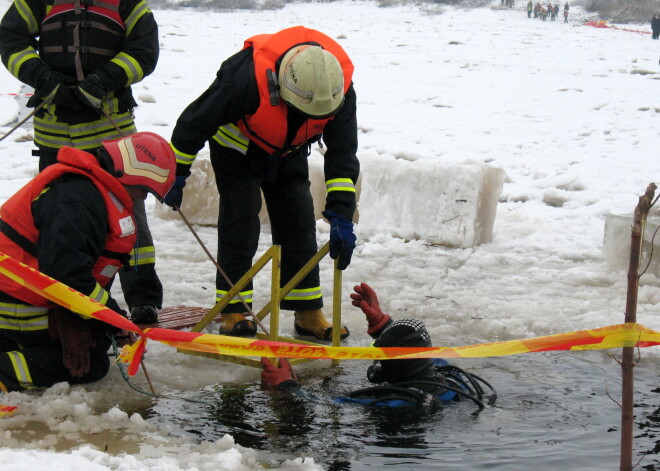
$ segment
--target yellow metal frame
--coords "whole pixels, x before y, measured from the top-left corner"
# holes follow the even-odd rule
[[[245,274],[192,329],[193,332],[201,332],[229,303],[268,263],[272,261],[271,288],[271,297],[269,303],[254,315],[261,321],[270,314],[270,337],[263,333],[258,333],[256,338],[300,344],[317,345],[316,343],[280,336],[279,329],[280,302],[329,252],[329,243],[326,243],[294,276],[284,287],[280,287],[281,248],[278,244],[271,246]],[[337,259],[334,263],[332,315],[332,346],[340,346],[341,314],[341,296],[342,272],[337,267]],[[261,368],[260,361],[252,358],[177,349],[182,353],[200,356],[243,365]],[[290,363],[294,365],[313,360],[307,359],[290,359]],[[333,359],[332,364],[336,365],[340,362]]]

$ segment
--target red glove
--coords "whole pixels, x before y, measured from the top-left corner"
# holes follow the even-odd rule
[[[89,322],[70,311],[61,307],[50,309],[49,318],[49,332],[51,337],[59,339],[62,347],[64,365],[69,371],[72,377],[81,377],[90,371],[91,367],[90,350],[96,345]]]
[[[293,377],[290,365],[284,358],[279,358],[279,368],[272,363],[269,358],[263,357],[261,359],[262,370],[261,377],[264,384],[276,387],[288,380],[293,380]]]
[[[383,313],[380,308],[376,293],[367,283],[362,283],[353,287],[355,292],[350,295],[353,305],[360,308],[366,316],[368,323],[368,329],[367,333],[374,338],[378,337],[381,330],[390,322],[391,318],[388,314]]]

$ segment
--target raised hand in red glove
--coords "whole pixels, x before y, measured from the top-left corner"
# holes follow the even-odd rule
[[[366,282],[359,285],[354,286],[354,292],[350,295],[353,305],[360,308],[366,316],[368,323],[368,329],[367,333],[374,338],[377,338],[382,330],[391,320],[391,316],[382,312],[375,292]]]
[[[279,358],[279,367],[275,366],[270,360],[269,358],[263,357],[261,359],[262,373],[261,371],[262,382],[266,385],[276,387],[286,381],[294,381],[290,365],[284,358]]]

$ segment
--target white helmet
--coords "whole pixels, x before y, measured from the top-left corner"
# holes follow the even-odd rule
[[[332,116],[337,112],[343,103],[344,97],[344,76],[340,63],[334,55],[318,46],[302,45],[290,49],[284,56],[279,71],[279,80],[280,96],[285,102],[311,117],[320,119]]]

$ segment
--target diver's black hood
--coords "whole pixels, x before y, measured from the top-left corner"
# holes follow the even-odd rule
[[[387,326],[374,343],[375,347],[432,347],[430,335],[421,321],[410,319],[396,321]],[[382,371],[382,379],[391,384],[395,384],[410,381],[434,381],[436,377],[436,369],[431,359],[413,359],[409,360],[387,360],[381,361]]]

